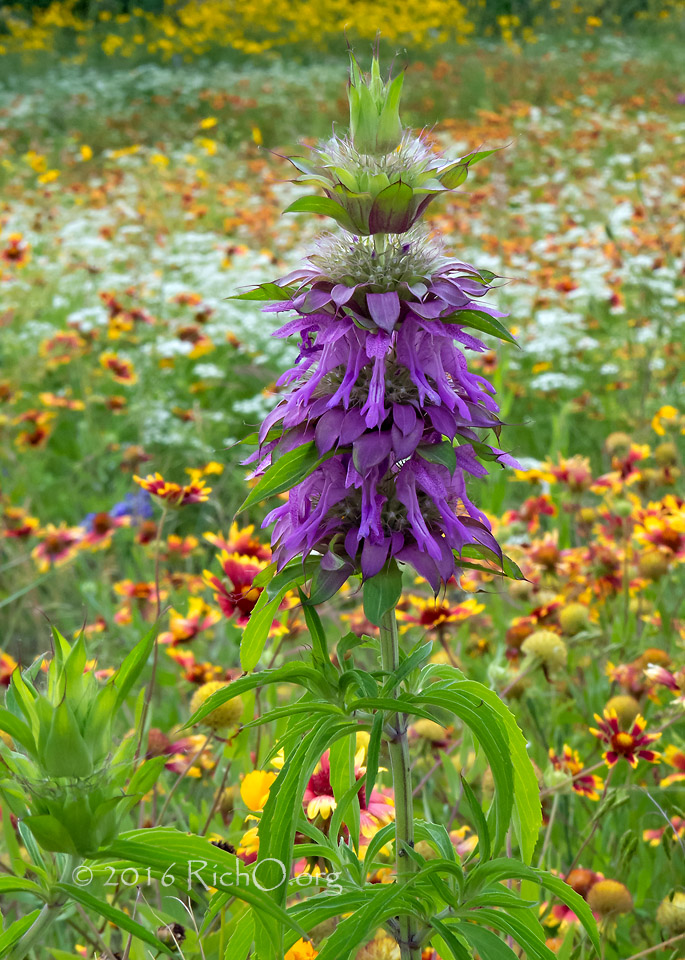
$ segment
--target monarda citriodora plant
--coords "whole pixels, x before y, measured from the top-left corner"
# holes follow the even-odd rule
[[[228,843],[213,844],[200,834],[161,825],[122,832],[124,819],[159,776],[165,757],[140,763],[140,746],[148,732],[152,682],[135,710],[136,731],[115,748],[109,725],[152,652],[154,637],[144,639],[105,686],[83,672],[87,656],[81,638],[72,647],[56,634],[46,694],[41,693],[41,662],[13,676],[0,726],[13,740],[0,748],[11,782],[0,787],[11,799],[37,880],[3,876],[0,889],[28,892],[44,904],[0,934],[0,955],[22,960],[76,902],[162,954],[180,947],[167,926],[153,932],[109,898],[104,883],[112,870],[159,883],[159,894],[183,896],[205,913],[194,942],[204,960],[279,960],[317,956],[321,960],[351,960],[384,927],[394,956],[418,960],[429,947],[443,960],[553,959],[538,919],[540,888],[546,888],[575,912],[595,948],[599,944],[590,907],[563,879],[529,866],[542,820],[538,786],[522,732],[498,695],[451,666],[430,662],[431,641],[401,649],[395,614],[404,578],[426,580],[436,593],[465,566],[518,578],[518,568],[502,554],[487,518],[469,496],[466,481],[513,462],[499,446],[500,421],[492,384],[467,368],[466,351],[484,351],[481,334],[511,340],[496,309],[486,302],[495,276],[451,257],[420,220],[431,201],[460,185],[483,152],[448,161],[400,123],[401,74],[385,82],[375,55],[367,78],[352,58],[349,134],[334,137],[291,161],[300,172],[296,182],[324,192],[296,200],[288,210],[328,215],[338,224],[298,271],[238,296],[285,317],[276,336],[299,338],[298,361],[281,379],[282,396],[251,441],[254,484],[242,508],[288,493],[263,521],[273,528],[273,561],[250,585],[261,590],[241,639],[242,677],[218,686],[188,722],[224,726],[241,714],[229,702],[268,685],[300,687],[301,695],[255,717],[248,727],[271,723],[278,734],[268,757],[279,768],[265,802],[256,803],[255,861],[244,863]],[[454,806],[476,830],[478,845],[460,857],[444,824],[415,818],[407,732],[408,718],[461,727],[466,744],[476,740],[492,771],[493,797],[484,810],[464,777],[455,786]],[[268,652],[269,668],[258,669],[273,622],[286,594],[298,589],[311,641],[309,660],[284,660],[277,649]],[[316,609],[346,586],[361,593],[367,619],[379,628],[379,638],[351,633],[331,640]],[[311,778],[319,779],[327,801],[312,814]],[[370,808],[383,802],[384,813],[368,831]],[[373,792],[380,774],[386,777],[386,794]],[[56,856],[46,864],[36,844]]]
[[[326,195],[300,197],[285,211],[328,215],[341,229],[322,237],[302,268],[236,298],[268,302],[263,310],[286,316],[275,336],[299,338],[298,361],[278,380],[284,394],[252,438],[255,484],[243,508],[287,491],[287,499],[268,514],[263,526],[272,526],[273,564],[255,582],[265,587],[243,636],[242,668],[251,672],[259,661],[275,611],[287,590],[298,585],[312,641],[312,661],[244,677],[213,697],[195,717],[256,684],[294,680],[307,689],[302,699],[281,711],[290,721],[275,750],[284,750],[284,762],[259,823],[259,864],[274,863],[273,884],[284,862],[289,876],[293,855],[306,856],[323,878],[332,870],[344,892],[291,903],[289,913],[308,930],[330,917],[343,917],[324,941],[319,960],[348,960],[381,924],[397,942],[402,960],[417,960],[429,944],[443,957],[515,957],[497,933],[517,940],[530,957],[551,956],[534,913],[535,884],[549,887],[576,911],[594,939],[594,926],[586,905],[557,878],[528,867],[541,818],[537,784],[522,735],[509,711],[493,692],[451,667],[427,663],[432,644],[401,650],[395,614],[405,572],[424,578],[436,593],[464,567],[487,564],[494,574],[521,577],[517,567],[502,553],[484,513],[469,498],[466,478],[486,476],[485,462],[500,468],[515,462],[495,444],[501,428],[492,384],[468,368],[465,351],[485,351],[480,333],[512,341],[497,310],[486,301],[495,275],[451,257],[420,219],[431,202],[464,182],[471,165],[492,151],[449,160],[436,153],[426,138],[402,127],[399,111],[403,74],[384,81],[376,55],[368,77],[351,57],[350,130],[290,159],[300,173],[295,183],[316,187]],[[447,724],[455,715],[475,736],[491,765],[496,793],[486,814],[463,779],[463,796],[478,830],[478,846],[465,863],[459,861],[444,825],[414,819],[407,731],[409,715]],[[337,641],[334,667],[317,607],[349,583],[362,591],[366,618],[380,629],[380,642],[350,634]],[[396,817],[366,845],[360,845],[360,811],[373,790],[382,755],[389,756]],[[306,785],[326,749],[336,806],[333,817],[314,830],[299,814]],[[257,957],[281,956],[298,934],[282,934],[269,917],[257,916],[249,922]],[[387,847],[394,847],[395,882],[385,886],[367,881]],[[354,769],[355,742],[358,731],[369,731],[366,768]],[[508,836],[516,838],[520,859],[497,858]],[[288,889],[280,884],[272,895],[281,908],[288,908]],[[356,665],[351,651],[361,646],[373,652]],[[414,847],[418,838],[431,853],[427,861]],[[502,880],[526,883],[520,895]]]

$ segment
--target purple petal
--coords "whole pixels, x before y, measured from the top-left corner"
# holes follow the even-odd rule
[[[340,408],[334,408],[324,413],[319,420],[316,426],[315,434],[316,444],[320,455],[324,454],[333,448],[337,443],[339,438],[340,428],[345,415],[344,411]]]
[[[417,416],[415,409],[411,404],[405,404],[393,403],[393,419],[399,430],[405,435],[409,434],[415,427]]]
[[[436,597],[440,589],[441,577],[436,562],[425,553],[419,550],[417,546],[410,545],[405,547],[395,555],[397,560],[410,564],[416,571],[421,576],[430,584]]]
[[[389,291],[389,292],[377,294],[369,293],[366,298],[370,316],[379,328],[389,333],[393,330],[400,314],[400,303],[398,295],[396,291]]]
[[[343,284],[336,284],[331,291],[331,297],[334,303],[339,307],[347,303],[353,297],[358,285],[350,287]]]
[[[365,431],[365,423],[364,418],[358,408],[353,408],[346,413],[340,429],[339,441],[341,446],[345,446],[354,441]]]
[[[364,578],[369,578],[380,572],[386,561],[390,544],[390,537],[385,537],[381,543],[376,544],[372,543],[369,539],[365,539],[362,547],[361,568]]]
[[[413,430],[404,436],[395,424],[392,428],[392,449],[397,460],[403,460],[413,455],[422,438],[424,430],[424,423],[418,419]]]
[[[354,465],[359,473],[363,476],[370,468],[379,464],[389,455],[392,445],[391,431],[377,433],[373,431],[360,437],[353,445],[353,457]]]

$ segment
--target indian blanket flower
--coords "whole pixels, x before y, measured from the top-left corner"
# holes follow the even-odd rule
[[[351,137],[335,137],[292,162],[303,174],[297,181],[322,187],[328,199],[297,201],[288,209],[321,211],[337,221],[344,232],[323,237],[305,265],[285,277],[240,297],[275,301],[265,311],[290,315],[274,336],[299,336],[298,360],[277,382],[287,392],[261,425],[258,451],[249,458],[258,477],[284,456],[298,457],[309,465],[295,481],[287,501],[270,512],[263,525],[273,524],[273,558],[279,569],[298,555],[320,554],[320,570],[335,592],[353,572],[372,579],[395,560],[410,564],[437,592],[454,574],[464,548],[502,564],[502,554],[487,517],[468,497],[467,478],[487,475],[482,461],[518,466],[508,454],[485,440],[490,431],[498,438],[501,425],[491,383],[468,368],[465,351],[486,352],[486,346],[472,331],[513,341],[499,320],[503,315],[485,301],[495,275],[446,256],[439,241],[416,222],[432,199],[460,184],[481,154],[446,162],[435,153],[425,137],[398,131],[401,77],[384,86],[374,57],[371,78],[363,78],[353,58],[350,97]],[[367,104],[360,115],[358,97]]]
[[[153,496],[165,502],[167,506],[178,507],[190,504],[204,502],[208,500],[211,488],[206,487],[205,480],[193,481],[189,484],[181,485],[165,480],[159,472],[143,478],[134,474],[133,478],[136,483]]]
[[[271,558],[271,548],[254,536],[254,524],[241,529],[234,521],[227,537],[210,532],[204,533],[204,538],[215,547],[230,554],[237,554],[241,556],[249,557],[268,562]]]
[[[672,702],[685,706],[685,669],[682,669],[675,673],[670,671],[660,664],[650,663],[644,670],[644,674],[652,683],[665,687],[677,695]]]
[[[560,771],[569,775],[572,779],[571,785],[574,792],[591,800],[599,801],[599,793],[603,788],[603,780],[599,776],[584,771],[584,765],[580,759],[579,753],[564,743],[561,755],[557,755],[551,747],[549,751],[549,757],[554,770]]]
[[[3,651],[0,651],[0,686],[8,686],[13,672],[17,668],[18,664],[11,655]]]
[[[40,572],[45,572],[53,566],[60,566],[73,558],[77,551],[84,535],[84,530],[80,527],[69,527],[64,524],[57,526],[49,523],[45,528],[40,530],[38,534],[40,542],[32,551],[32,555]]]
[[[226,550],[222,550],[217,557],[224,577],[219,576],[208,570],[203,571],[205,584],[213,590],[215,600],[226,617],[230,619],[237,614],[237,625],[245,625],[261,593],[261,588],[252,586],[254,579],[267,564],[263,561],[257,560],[253,557],[243,556],[237,553],[229,554]]]
[[[590,733],[606,744],[608,749],[603,755],[608,767],[613,767],[621,757],[625,759],[633,768],[637,767],[639,759],[643,759],[651,763],[657,763],[660,759],[660,754],[650,749],[649,745],[661,737],[661,733],[645,733],[646,723],[642,716],[638,715],[629,731],[621,731],[616,710],[605,710],[602,718],[596,713],[595,718],[598,728],[590,728]]]
[[[221,613],[213,608],[200,597],[190,597],[188,603],[188,612],[184,615],[172,608],[169,615],[169,625],[170,629],[159,636],[159,642],[174,646],[191,642],[201,633],[209,629],[221,619]]]
[[[329,751],[325,752],[309,780],[303,798],[303,803],[307,817],[312,820],[328,821],[336,807],[336,803],[330,778],[330,764]],[[394,804],[392,798],[378,790],[374,790],[368,799],[365,790],[362,785],[359,792],[361,836],[366,844],[380,828],[394,819]],[[358,780],[365,770],[355,762],[355,775]]]
[[[78,545],[83,549],[107,549],[111,544],[113,534],[118,528],[130,525],[130,518],[127,514],[116,517],[105,511],[88,514],[82,524],[85,534]]]
[[[446,599],[440,600],[434,600],[410,594],[406,599],[409,605],[409,611],[403,610],[397,610],[397,617],[400,622],[405,621],[407,630],[413,624],[421,627],[426,630],[437,630],[449,624],[460,623],[480,613],[485,610],[485,606],[472,598],[468,598],[460,602],[453,604]]]
[[[131,385],[135,384],[137,377],[132,362],[111,351],[105,351],[100,356],[100,363],[102,367],[110,373],[115,382],[127,385]]]
[[[664,761],[676,771],[660,781],[660,787],[667,787],[674,783],[685,782],[685,750],[681,749],[672,744],[666,747],[663,756]]]

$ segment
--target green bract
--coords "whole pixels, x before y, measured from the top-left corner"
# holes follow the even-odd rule
[[[423,139],[406,130],[401,141],[392,153],[378,156],[357,154],[351,140],[335,137],[313,149],[309,158],[296,156],[288,158],[301,173],[293,182],[320,187],[327,197],[300,197],[283,212],[306,212],[329,216],[350,232],[364,236],[381,233],[404,233],[418,220],[433,199],[460,186],[467,178],[470,165],[490,155],[495,151],[476,152],[454,160],[446,160],[431,149]]]
[[[133,757],[133,740],[126,741],[116,756],[112,757],[112,720],[146,662],[154,640],[153,633],[146,636],[125,659],[119,671],[105,683],[100,682],[92,670],[86,670],[87,654],[82,636],[72,646],[55,629],[54,634],[54,655],[48,667],[46,687],[41,690],[37,680],[41,670],[39,661],[23,674],[18,669],[13,672],[4,708],[0,708],[0,728],[14,740],[14,750],[2,744],[2,758],[16,779],[26,788],[30,815],[22,817],[40,845],[49,850],[87,856],[116,837],[119,819],[139,798],[136,788],[144,790],[150,766],[144,763],[129,785],[129,794],[123,792]]]
[[[378,56],[373,57],[371,74],[368,78],[363,75],[353,54],[351,54],[351,76],[348,94],[350,109],[350,137],[355,148],[360,154],[375,155],[384,155],[397,148],[402,138],[402,126],[399,114],[399,104],[403,80],[403,73],[385,83],[381,78]]]

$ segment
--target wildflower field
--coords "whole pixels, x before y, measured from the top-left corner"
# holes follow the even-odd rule
[[[0,714],[0,957],[140,959],[168,955],[201,960],[550,960],[681,960],[685,955],[685,82],[676,4],[640,8],[636,30],[609,34],[598,7],[551,5],[563,34],[551,41],[534,17],[453,5],[451,34],[436,35],[431,3],[380,24],[390,44],[403,44],[392,75],[406,66],[401,119],[410,132],[392,148],[403,164],[427,163],[437,197],[424,213],[425,235],[392,206],[363,220],[363,188],[349,180],[355,137],[344,141],[348,109],[342,11],[324,3],[307,30],[303,10],[287,33],[288,3],[274,4],[271,43],[263,37],[267,6],[231,17],[224,56],[210,40],[226,26],[215,3],[185,5],[180,22],[165,11],[103,11],[93,24],[76,3],[6,9],[0,56],[0,679],[5,698]],[[306,324],[315,311],[372,343],[362,361],[335,359],[305,405],[306,383],[337,334]],[[445,481],[463,536],[446,573],[435,518]],[[327,170],[338,163],[341,232],[320,194],[321,169],[304,162],[305,143]],[[338,497],[314,531],[315,515],[336,484],[351,489],[373,482],[374,507]],[[417,354],[402,346],[396,286],[415,309]],[[440,324],[426,308],[442,298],[466,317]],[[436,158],[464,159],[456,189]],[[370,313],[350,322],[358,286]],[[363,533],[375,508],[387,537]],[[352,72],[352,94],[378,89]],[[336,387],[346,411],[321,404]],[[365,135],[362,94],[355,143]],[[406,493],[408,463],[420,493]],[[372,15],[360,4],[354,31]],[[305,47],[316,29],[327,44]],[[366,68],[368,42],[354,48]]]

